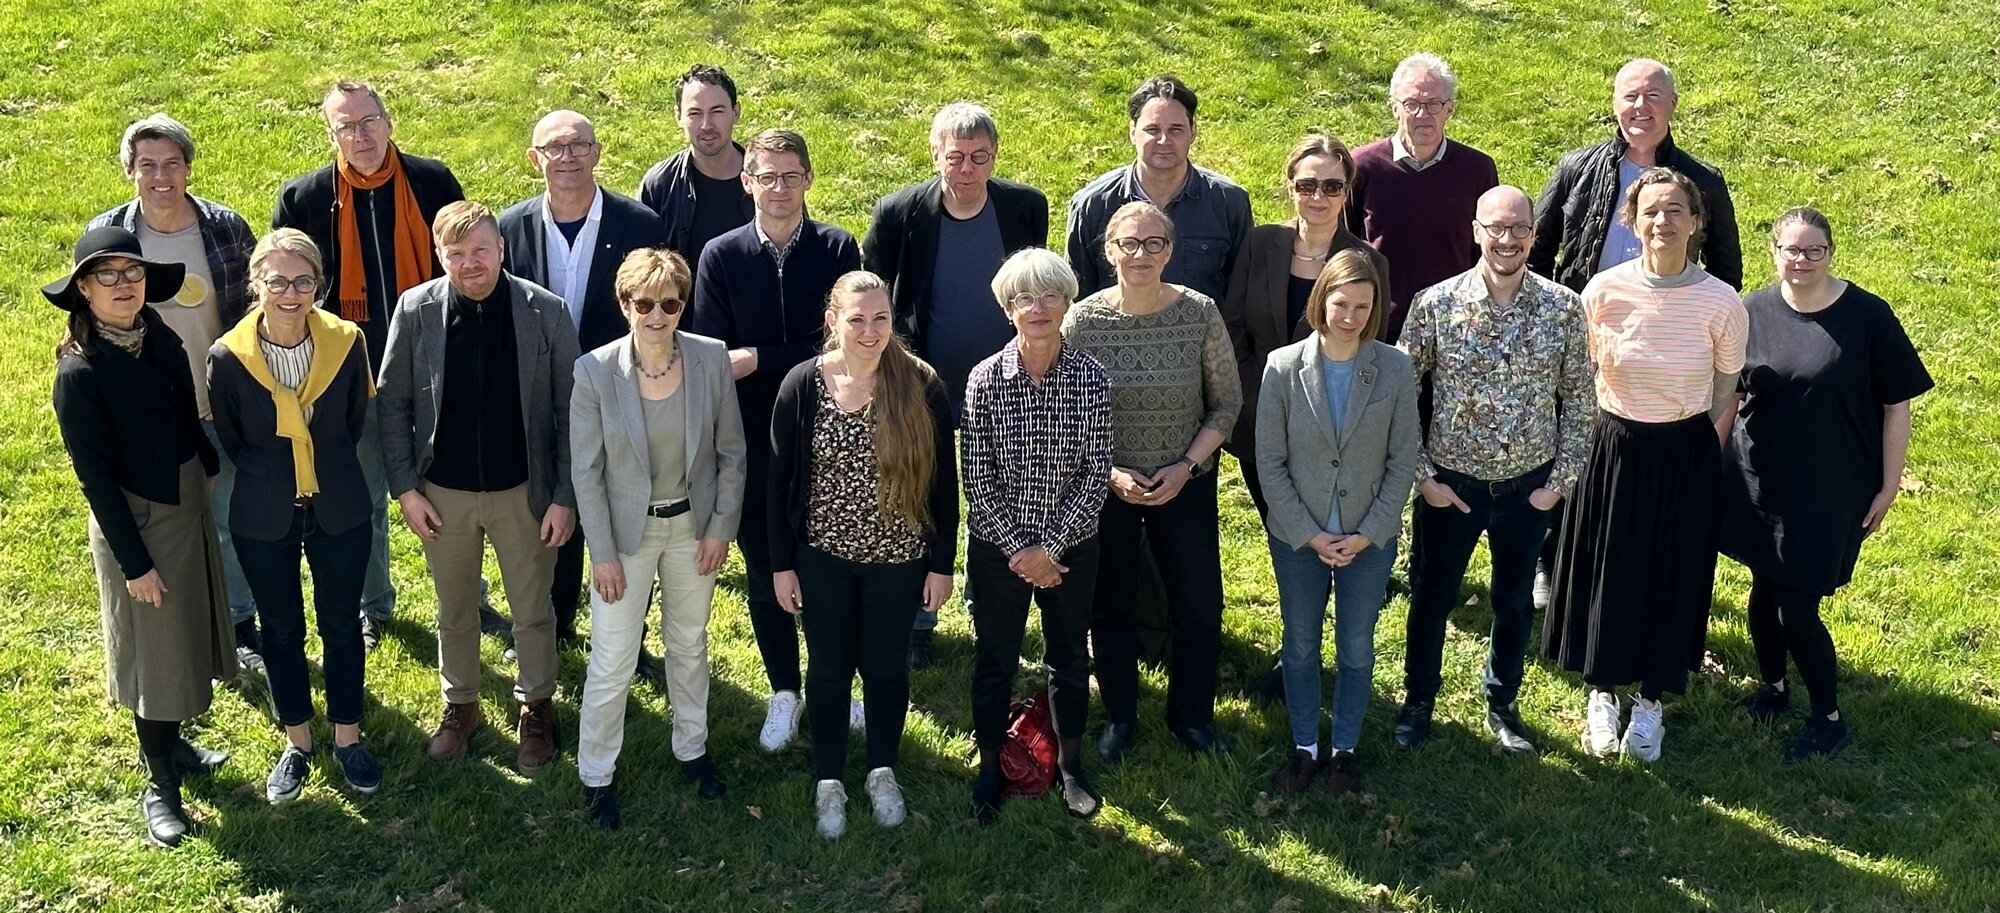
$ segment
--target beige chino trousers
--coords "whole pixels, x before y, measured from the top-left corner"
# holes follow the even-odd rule
[[[477,702],[481,682],[479,608],[481,600],[481,573],[485,543],[490,540],[500,567],[503,589],[511,611],[518,668],[514,691],[516,701],[531,702],[551,697],[557,685],[556,639],[553,610],[548,596],[558,551],[539,540],[540,521],[529,508],[525,484],[500,492],[471,492],[447,488],[424,481],[418,488],[437,512],[442,524],[438,538],[420,542],[434,581],[438,606],[438,662],[444,700],[454,704]]]

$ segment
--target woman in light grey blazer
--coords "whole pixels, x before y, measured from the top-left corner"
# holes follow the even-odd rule
[[[1403,506],[1409,499],[1420,442],[1414,375],[1406,355],[1375,339],[1384,315],[1374,304],[1383,279],[1371,260],[1361,251],[1347,250],[1333,256],[1314,284],[1305,313],[1314,335],[1271,352],[1263,372],[1256,425],[1256,458],[1262,490],[1270,506],[1266,522],[1283,623],[1281,661],[1294,747],[1272,781],[1275,792],[1296,793],[1305,790],[1322,767],[1329,771],[1326,789],[1336,795],[1359,790],[1354,755],[1372,680],[1374,630],[1394,562]],[[1319,740],[1322,630],[1330,594],[1334,601],[1337,672],[1333,700],[1331,758],[1323,758]]]
[[[726,348],[720,341],[676,329],[693,285],[691,271],[679,255],[663,249],[642,249],[628,254],[615,276],[615,293],[632,333],[584,355],[577,361],[571,408],[572,466],[582,528],[592,562],[591,650],[581,710],[578,767],[593,820],[609,830],[619,826],[612,776],[622,743],[626,700],[655,581],[660,587],[667,687],[672,710],[672,749],[703,798],[720,797],[724,785],[705,747],[709,670],[706,633],[716,575],[739,525],[744,499],[746,443]]]

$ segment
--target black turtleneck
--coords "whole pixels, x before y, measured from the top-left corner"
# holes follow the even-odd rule
[[[445,357],[432,461],[424,478],[444,488],[481,492],[505,491],[528,482],[526,434],[522,410],[511,288],[504,280],[485,301],[472,301],[454,287],[447,303]]]

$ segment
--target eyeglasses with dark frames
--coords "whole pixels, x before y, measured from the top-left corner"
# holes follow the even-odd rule
[[[943,158],[946,164],[951,167],[960,167],[968,162],[976,166],[984,166],[992,163],[995,156],[994,152],[987,150],[978,150],[969,154],[961,152],[953,152],[945,154]]]
[[[1832,248],[1828,245],[1792,246],[1794,245],[1778,246],[1774,245],[1774,249],[1785,259],[1796,261],[1801,259],[1814,262],[1823,261],[1830,255]]]
[[[1497,223],[1474,223],[1490,237],[1496,240],[1504,240],[1510,237],[1520,240],[1529,239],[1535,232],[1535,225],[1528,223],[1513,224]]]
[[[775,189],[781,184],[788,189],[795,189],[804,184],[810,172],[762,172],[751,175],[752,179],[759,185],[766,189]]]
[[[539,153],[550,158],[556,158],[566,154],[573,158],[580,158],[588,156],[596,149],[598,144],[593,141],[578,140],[569,142],[553,142],[534,147]]]
[[[1144,238],[1130,237],[1111,239],[1109,243],[1128,255],[1134,255],[1142,250],[1148,254],[1160,254],[1172,246],[1172,239],[1162,236],[1150,236]]]
[[[276,275],[261,280],[261,285],[268,294],[275,295],[282,294],[289,289],[297,294],[310,296],[316,292],[320,281],[317,277],[308,275],[287,279]]]
[[[106,267],[93,270],[87,274],[101,287],[109,288],[114,287],[122,282],[135,284],[140,282],[146,277],[147,269],[144,264],[134,264],[120,270]]]

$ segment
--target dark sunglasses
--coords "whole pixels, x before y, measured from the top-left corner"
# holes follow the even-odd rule
[[[680,313],[684,305],[682,299],[678,298],[654,299],[633,297],[624,299],[624,304],[635,313],[642,316],[650,314],[657,306],[663,314],[671,316]]]
[[[1299,178],[1292,181],[1292,189],[1299,197],[1311,197],[1317,195],[1328,197],[1338,196],[1344,193],[1348,186],[1347,181],[1340,179],[1331,179]]]

